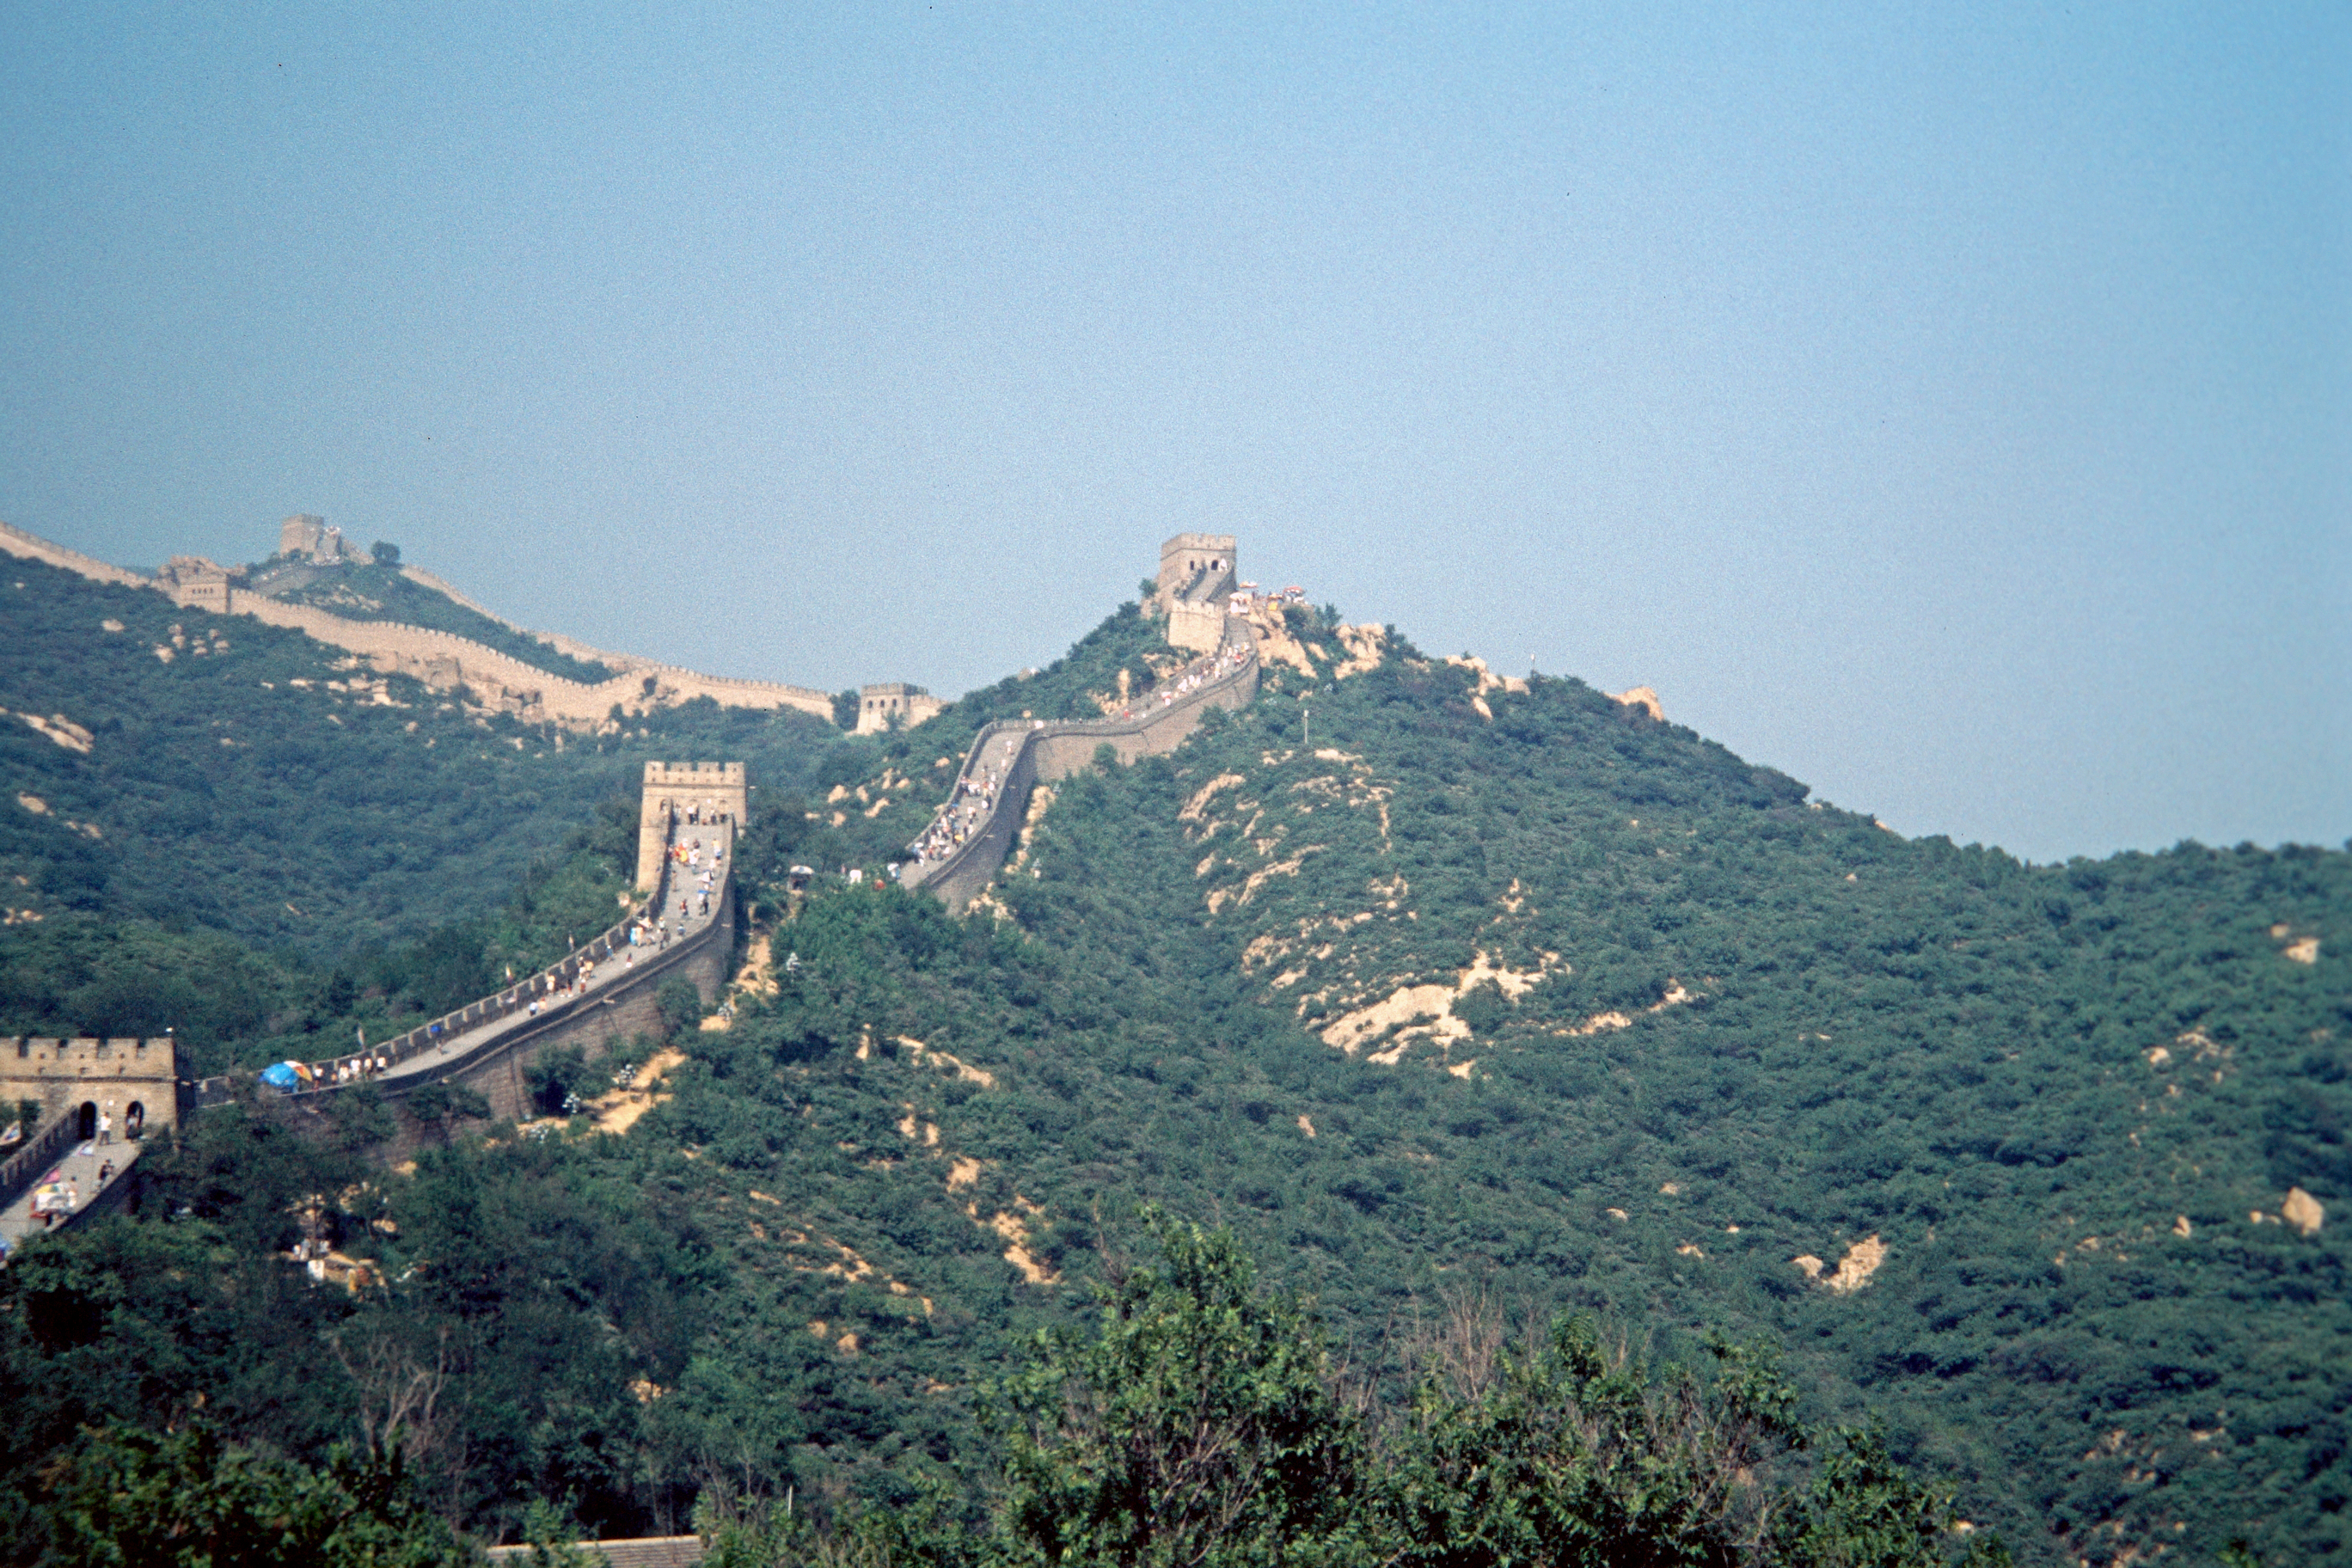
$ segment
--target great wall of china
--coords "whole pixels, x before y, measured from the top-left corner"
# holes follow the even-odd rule
[[[366,658],[381,672],[407,675],[436,689],[468,689],[481,703],[532,722],[547,721],[579,731],[605,727],[616,705],[625,717],[707,697],[722,706],[762,710],[790,708],[832,721],[835,700],[827,693],[783,683],[715,677],[633,656],[611,654],[562,637],[525,632],[556,652],[622,669],[614,679],[593,684],[572,680],[537,668],[513,656],[457,635],[395,622],[355,620],[240,587],[231,573],[208,562],[182,556],[153,578],[127,571],[0,521],[0,552],[48,563],[92,580],[162,593],[184,607],[250,617],[302,633],[315,640]],[[480,614],[491,615],[429,574],[405,567],[403,574]]]
[[[41,1107],[37,1123],[0,1162],[0,1233],[12,1242],[46,1223],[35,1212],[58,1183],[76,1188],[68,1225],[122,1203],[144,1133],[209,1108],[265,1095],[299,1121],[325,1132],[342,1092],[365,1086],[395,1108],[431,1084],[477,1091],[496,1118],[521,1121],[532,1112],[527,1068],[547,1050],[574,1046],[593,1061],[622,1038],[659,1033],[661,982],[687,978],[707,1006],[719,997],[734,942],[734,839],[748,818],[749,789],[742,763],[646,763],[635,883],[640,897],[614,925],[554,964],[395,1037],[326,1058],[265,1068],[279,1084],[250,1071],[190,1080],[175,1040],[0,1039],[0,1098]],[[900,886],[931,893],[959,913],[984,892],[1016,844],[1034,788],[1091,765],[1106,747],[1122,763],[1175,750],[1213,708],[1241,709],[1255,697],[1260,675],[1256,637],[1244,615],[1226,613],[1234,584],[1232,538],[1181,534],[1163,547],[1158,610],[1201,658],[1138,697],[1129,710],[1098,721],[1007,721],[982,727],[916,858],[899,868]],[[193,584],[174,584],[117,568],[0,523],[0,548],[105,582],[214,600],[225,613],[250,615],[383,661],[469,658],[468,684],[494,659],[530,672],[535,712],[561,716],[544,692],[603,693],[620,683],[644,687],[643,662],[619,681],[592,687],[546,675],[479,644],[421,627],[353,621],[232,588],[217,567]],[[404,1152],[421,1141],[422,1118],[400,1119],[396,1144]],[[360,630],[382,635],[366,643],[341,639]]]
[[[189,1079],[174,1039],[0,1038],[0,1101],[38,1104],[39,1117],[15,1146],[0,1150],[0,1234],[12,1243],[43,1225],[37,1210],[46,1186],[72,1184],[78,1198],[65,1223],[104,1212],[120,1199],[146,1133],[173,1127],[187,1116],[261,1094],[307,1129],[328,1131],[339,1095],[364,1085],[395,1109],[430,1084],[479,1092],[494,1119],[530,1120],[529,1067],[548,1050],[576,1046],[593,1062],[619,1040],[661,1032],[658,989],[667,979],[686,978],[707,1006],[719,997],[735,935],[734,846],[749,801],[742,764],[646,764],[635,903],[609,929],[542,970],[396,1036],[334,1056],[267,1068],[282,1085],[251,1070]],[[411,1152],[425,1131],[419,1117],[398,1119],[394,1152]]]
[[[956,789],[935,826],[953,825],[937,858],[919,858],[900,868],[899,883],[934,893],[959,913],[986,889],[1017,842],[1033,786],[1069,775],[1092,763],[1099,748],[1108,746],[1122,763],[1174,750],[1199,724],[1210,708],[1240,709],[1255,696],[1259,672],[1254,639],[1244,621],[1229,620],[1233,638],[1191,668],[1200,679],[1191,689],[1157,701],[1147,692],[1132,715],[1091,721],[1004,721],[982,728],[958,774]],[[961,802],[976,799],[987,802],[967,823],[954,822]]]

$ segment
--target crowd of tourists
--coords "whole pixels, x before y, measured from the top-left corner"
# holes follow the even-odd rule
[[[993,812],[1006,775],[1018,752],[1019,734],[1002,735],[968,763],[950,798],[923,834],[908,845],[908,851],[919,866],[948,858],[982,830]],[[1179,676],[1155,688],[1141,703],[1124,707],[1117,717],[1126,721],[1163,710],[1246,665],[1254,654],[1248,644],[1235,642],[1187,667]],[[1033,729],[1043,727],[1043,721],[1033,722]]]

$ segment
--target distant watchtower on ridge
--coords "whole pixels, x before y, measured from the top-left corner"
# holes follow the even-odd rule
[[[1154,608],[1169,619],[1168,639],[1173,646],[1213,653],[1223,642],[1226,600],[1238,585],[1235,536],[1185,532],[1171,537],[1162,543]]]
[[[635,887],[644,893],[659,887],[665,856],[674,824],[730,822],[739,832],[748,819],[748,789],[743,763],[646,763],[645,766]]]

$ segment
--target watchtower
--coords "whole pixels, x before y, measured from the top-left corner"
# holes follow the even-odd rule
[[[17,1101],[35,1100],[42,1106],[37,1121],[44,1125],[61,1113],[78,1112],[81,1121],[77,1138],[95,1137],[101,1112],[121,1135],[136,1138],[145,1131],[176,1125],[181,1071],[176,1041],[168,1037],[105,1038],[0,1037],[0,1122],[15,1119]],[[27,1125],[23,1133],[29,1138],[37,1129]]]
[[[860,688],[860,708],[853,733],[863,734],[884,732],[893,727],[910,728],[939,713],[946,705],[943,700],[928,693],[923,688],[902,682],[866,683]]]
[[[166,594],[179,605],[225,615],[230,612],[233,573],[203,557],[174,555],[158,574],[157,580]]]
[[[659,885],[665,854],[675,824],[730,822],[739,831],[748,821],[748,788],[743,763],[646,763],[645,767],[636,887],[640,892],[650,892]]]
[[[1164,616],[1179,602],[1200,603],[1220,598],[1233,592],[1238,581],[1234,536],[1187,532],[1172,536],[1162,543],[1158,577],[1156,608]]]

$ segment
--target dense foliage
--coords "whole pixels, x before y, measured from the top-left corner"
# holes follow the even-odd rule
[[[1589,1319],[1565,1318],[1515,1339],[1490,1300],[1457,1298],[1442,1330],[1412,1348],[1416,1373],[1410,1405],[1383,1411],[1353,1383],[1306,1301],[1261,1289],[1232,1237],[1145,1212],[1158,1264],[1110,1270],[1092,1331],[1040,1331],[1021,1367],[992,1385],[987,1417],[1005,1443],[984,1526],[924,1509],[868,1512],[833,1535],[774,1509],[705,1509],[718,1568],[761,1568],[842,1552],[845,1536],[874,1561],[939,1564],[1121,1564],[1538,1565],[1928,1564],[1945,1562],[1951,1526],[1947,1501],[1890,1467],[1873,1431],[1807,1431],[1789,1419],[1796,1399],[1766,1346],[1710,1342],[1717,1376],[1671,1367],[1653,1371],[1604,1343]],[[1969,1561],[2007,1563],[1995,1544]]]
[[[1176,754],[1060,780],[992,897],[959,920],[929,899],[828,880],[795,896],[786,868],[885,865],[943,795],[963,742],[992,717],[1087,715],[1177,660],[1129,605],[1049,669],[971,695],[924,727],[763,759],[711,721],[695,755],[751,756],[762,788],[740,857],[759,943],[724,1030],[670,1018],[684,1059],[633,1128],[459,1136],[404,1175],[370,1168],[362,1115],[340,1145],[297,1143],[259,1109],[208,1114],[155,1170],[139,1216],[29,1247],[0,1287],[0,1394],[30,1413],[0,1458],[20,1529],[33,1530],[42,1457],[112,1421],[157,1429],[198,1398],[225,1437],[321,1470],[412,1388],[433,1385],[439,1425],[404,1462],[431,1510],[471,1531],[515,1535],[537,1501],[608,1534],[682,1526],[697,1497],[798,1530],[885,1515],[971,1531],[1016,1429],[975,1425],[975,1389],[1019,1372],[1003,1349],[1084,1321],[1097,1282],[1118,1290],[1138,1202],[1222,1221],[1282,1292],[1311,1294],[1372,1438],[1423,1405],[1425,1323],[1466,1292],[1624,1326],[1635,1363],[1706,1366],[1713,1331],[1785,1345],[1799,1431],[1852,1430],[1790,1458],[1790,1500],[1826,1473],[1847,1491],[1781,1510],[1781,1549],[1914,1519],[1894,1466],[1934,1479],[2029,1563],[2217,1553],[2237,1537],[2271,1563],[2325,1559],[2352,1490],[2352,1316],[2345,1293],[2352,855],[2197,847],[2037,868],[1982,848],[1903,839],[1691,734],[1567,679],[1515,690],[1459,665],[1299,617],[1253,708],[1213,720]],[[1601,1485],[1609,1471],[1544,1448],[1569,1400],[1614,1388],[1574,1341],[1548,1340],[1382,1476],[1423,1475],[1443,1540],[1470,1530],[1464,1455],[1503,1442],[1526,1471]],[[444,779],[574,778],[648,752],[434,752]],[[278,1259],[309,1211],[376,1270],[357,1295],[300,1284]],[[550,850],[613,791],[551,784],[521,816]],[[1681,1408],[1643,1377],[1621,1428],[1672,1455]],[[188,922],[210,965],[263,964],[235,923]],[[358,957],[356,926],[311,972],[394,995]],[[97,763],[26,730],[34,761],[68,783]],[[554,1063],[548,1085],[594,1091],[588,1065]],[[2326,1209],[2315,1229],[2286,1222],[2291,1190]],[[1495,1530],[1542,1532],[1543,1516],[1505,1512]]]

